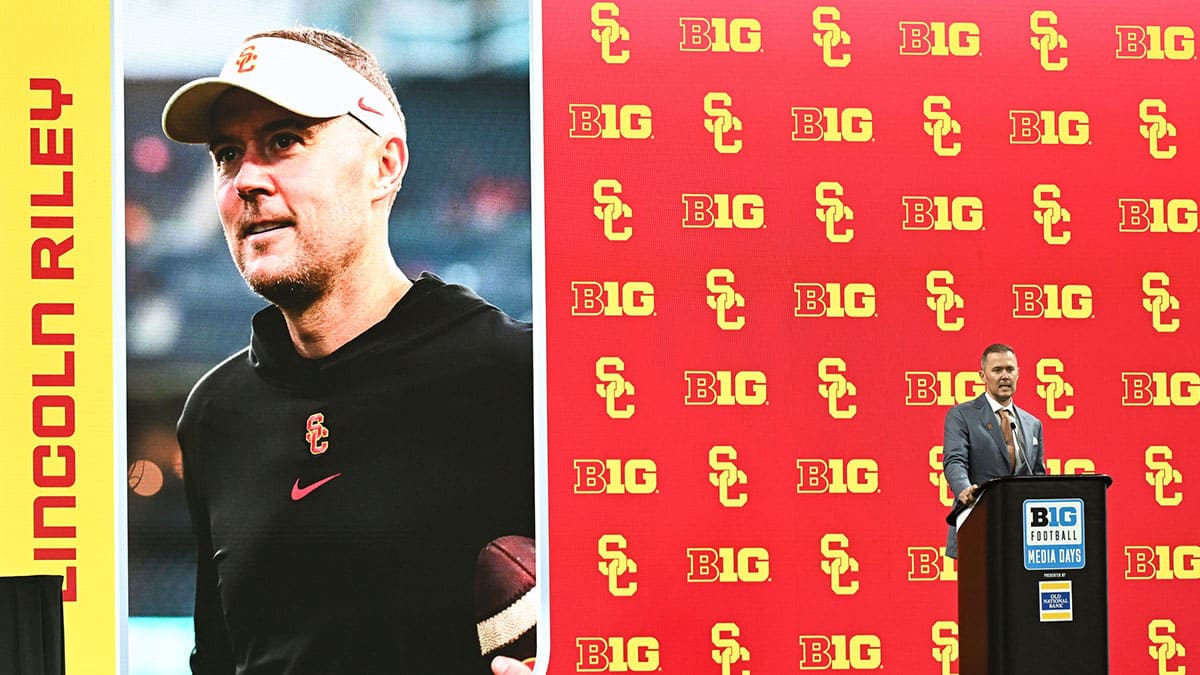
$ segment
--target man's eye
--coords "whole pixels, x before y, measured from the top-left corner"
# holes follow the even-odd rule
[[[212,153],[215,161],[219,165],[227,164],[237,158],[237,149],[231,147],[222,148],[214,149]]]
[[[297,136],[290,134],[281,134],[274,137],[272,140],[272,145],[278,149],[286,149],[298,143],[299,139]]]

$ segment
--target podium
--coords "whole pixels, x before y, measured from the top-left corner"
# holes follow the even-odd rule
[[[1108,675],[1106,520],[1106,490],[1113,480],[1105,475],[1004,477],[984,483],[973,508],[958,529],[958,589],[960,672],[965,675]]]

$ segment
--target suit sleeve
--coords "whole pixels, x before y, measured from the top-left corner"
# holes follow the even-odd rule
[[[1043,425],[1038,421],[1036,428],[1037,451],[1034,458],[1034,466],[1031,467],[1033,475],[1045,475],[1047,472],[1045,468],[1045,456],[1043,438]]]
[[[944,426],[943,451],[943,473],[952,492],[956,496],[971,485],[969,466],[969,435],[966,422],[960,405],[950,408],[946,416]]]

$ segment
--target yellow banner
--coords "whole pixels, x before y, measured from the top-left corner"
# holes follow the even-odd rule
[[[0,414],[5,432],[0,455],[0,576],[44,574],[63,575],[67,672],[117,673],[122,609],[117,543],[122,540],[115,466],[123,460],[115,429],[122,406],[114,406],[114,382],[123,369],[114,354],[114,234],[121,225],[114,213],[113,127],[121,121],[114,117],[112,26],[108,2],[0,2],[0,41],[4,64],[0,82],[0,212],[6,220],[0,230],[0,353],[5,356],[0,372]]]

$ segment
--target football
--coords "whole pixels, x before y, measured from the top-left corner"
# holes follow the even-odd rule
[[[498,538],[488,543],[479,554],[474,577],[474,607],[481,654],[490,657],[502,655],[524,661],[530,666],[536,653],[536,625],[540,604],[539,592],[536,582],[536,548],[534,540],[528,537],[513,535]]]

